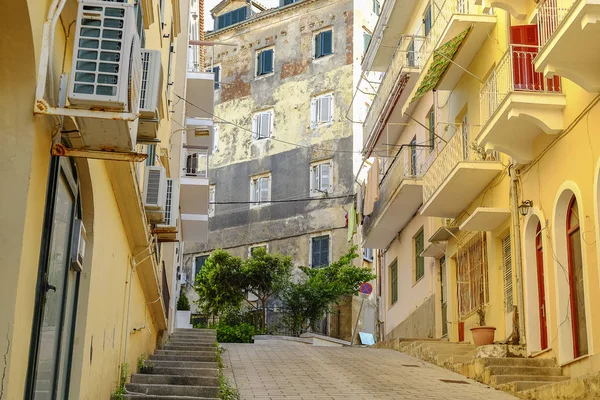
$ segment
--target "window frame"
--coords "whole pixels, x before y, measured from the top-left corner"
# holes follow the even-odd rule
[[[272,178],[271,173],[266,173],[264,174],[255,175],[250,178],[250,203],[251,201],[250,207],[252,208],[264,206],[270,204],[271,196],[272,182]],[[268,200],[257,200],[255,196],[256,196],[256,186],[261,179],[268,179]],[[260,192],[260,185],[258,189]]]
[[[428,36],[431,32],[432,28],[434,24],[433,11],[433,6],[432,1],[428,2],[424,10],[422,19],[423,21],[423,36],[428,37]],[[427,25],[427,22],[429,22],[429,25]]]
[[[274,137],[273,133],[274,129],[274,109],[268,109],[266,110],[259,111],[253,114],[252,119],[252,138],[253,142],[255,142]],[[260,126],[263,126],[257,122],[260,117],[261,119],[263,114],[267,114],[270,116],[269,131],[268,136],[263,136],[259,131]]]
[[[327,195],[333,192],[333,174],[334,168],[333,163],[333,159],[329,159],[327,160],[323,160],[316,162],[311,163],[310,168],[310,197],[318,196]],[[324,165],[329,165],[329,181],[328,190],[322,190],[321,182],[322,180],[321,171],[320,167]],[[315,188],[316,171],[319,170],[319,188]]]
[[[424,250],[425,243],[424,238],[424,227],[421,227],[417,233],[413,238],[414,264],[414,268],[413,283],[416,284],[425,277],[425,258],[420,256],[420,255]],[[417,247],[420,245],[422,247]]]
[[[312,45],[312,55],[313,61],[324,59],[332,56],[335,52],[334,30],[333,26],[329,26],[313,32]],[[320,44],[321,52],[317,54],[318,47],[317,46],[317,38],[320,38],[324,32],[330,32],[331,36],[331,52],[326,54],[323,50],[323,44]],[[319,39],[320,43],[323,40]]]
[[[197,274],[199,273],[199,269],[198,271],[196,270],[197,266],[197,259],[199,258],[206,257],[202,266],[204,266],[206,262],[206,260],[210,257],[210,253],[206,253],[204,254],[199,254],[194,256],[193,261],[193,274],[191,278],[192,282],[192,286],[194,282],[195,282]]]
[[[255,66],[254,64],[255,70],[255,79],[261,79],[273,75],[275,71],[275,50],[274,46],[271,46],[256,50],[254,60]],[[262,61],[261,62],[261,57],[264,53],[271,51],[271,71],[264,73],[259,73],[259,65]]]
[[[214,90],[216,91],[221,89],[221,64],[219,63],[220,64],[215,64],[206,72],[212,72],[214,75]],[[215,69],[217,70],[215,73]]]
[[[332,245],[332,237],[331,233],[325,233],[321,232],[310,236],[309,243],[309,264],[311,268],[322,268],[331,265]],[[314,243],[315,239],[323,240],[326,236],[328,241],[327,258],[327,263],[325,264],[314,265],[313,252]],[[322,255],[322,250],[320,255]]]
[[[372,13],[378,16],[380,16],[381,12],[381,3],[377,0],[373,0],[372,3]]]
[[[315,96],[311,98],[310,111],[310,125],[312,129],[315,129],[322,126],[328,126],[333,124],[335,120],[335,95],[333,91],[325,93],[323,93]],[[329,110],[330,112],[330,118],[326,121],[322,121],[321,110],[322,112],[322,107],[321,103],[325,98],[329,98],[330,104]]]
[[[255,244],[248,247],[248,258],[250,258],[254,249],[264,247],[267,253],[269,253],[269,244],[268,242],[264,242],[264,243]]]

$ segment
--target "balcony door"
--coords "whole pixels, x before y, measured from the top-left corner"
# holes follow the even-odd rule
[[[440,293],[441,307],[442,337],[447,337],[448,333],[447,308],[447,290],[446,267],[446,260],[445,256],[440,259]]]
[[[52,161],[46,203],[46,213],[44,221],[44,229],[41,247],[37,289],[25,399],[67,399],[69,384],[73,337],[79,280],[79,272],[71,268],[71,247],[73,240],[75,219],[79,218],[78,187],[74,169],[69,159],[54,157]]]
[[[416,135],[412,140],[410,144],[411,145],[410,152],[410,167],[411,175],[415,176],[416,174],[417,176],[417,142]]]
[[[536,260],[537,272],[538,294],[540,329],[540,337],[541,349],[543,350],[548,347],[547,324],[547,320],[545,298],[545,281],[544,276],[543,253],[542,241],[541,224],[539,221],[536,230]]]

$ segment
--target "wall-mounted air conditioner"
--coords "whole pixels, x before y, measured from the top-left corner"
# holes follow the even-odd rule
[[[184,285],[187,283],[187,274],[185,272],[181,272],[179,275],[179,284],[183,286]]]
[[[140,136],[156,138],[161,115],[160,110],[160,104],[162,81],[162,74],[161,53],[157,50],[149,50],[143,49],[141,53],[142,67],[142,77],[140,101],[140,124],[138,132]]]
[[[144,205],[149,222],[157,224],[163,223],[165,219],[165,212],[167,193],[167,180],[165,168],[161,166],[147,166],[145,170],[143,197]]]
[[[142,73],[141,48],[140,41],[136,28],[134,4],[108,1],[80,0],[76,24],[71,71],[69,78],[68,98],[70,107],[139,114]],[[133,120],[82,117],[77,118],[82,144],[78,146],[92,149],[121,151],[133,151],[136,143],[138,124],[138,119]]]
[[[166,181],[166,196],[165,209],[164,216],[165,214],[164,222],[158,225],[157,224],[157,228],[164,229],[176,229],[179,217],[179,203],[180,187],[180,183],[179,179],[174,179],[168,178]]]

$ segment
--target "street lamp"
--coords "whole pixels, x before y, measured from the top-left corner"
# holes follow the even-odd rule
[[[522,216],[526,216],[529,212],[530,208],[533,206],[533,202],[530,200],[524,200],[518,207],[520,215]]]

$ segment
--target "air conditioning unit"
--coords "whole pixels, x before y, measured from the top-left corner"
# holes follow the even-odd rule
[[[179,179],[175,179],[167,178],[166,183],[166,198],[164,216],[164,222],[155,227],[160,231],[165,233],[170,232],[176,232],[179,215],[179,206],[180,184]]]
[[[157,50],[149,50],[143,49],[141,53],[142,67],[142,77],[140,101],[140,124],[138,132],[140,136],[156,138],[161,115],[160,108],[160,104],[162,81],[162,74],[161,53]]]
[[[147,166],[145,170],[143,197],[145,208],[149,222],[157,224],[163,223],[165,220],[165,211],[167,195],[167,180],[165,168],[161,166]]]
[[[86,236],[86,232],[83,223],[81,219],[76,219],[74,223],[73,236],[71,250],[71,268],[76,271],[83,271],[83,262],[85,254]]]
[[[134,4],[109,1],[79,0],[71,72],[69,78],[68,98],[70,107],[139,114],[140,97],[142,77],[142,68],[140,40],[137,33]],[[95,150],[133,151],[135,147],[139,120],[111,119],[77,117],[82,144],[78,146]]]
[[[185,285],[187,282],[187,277],[186,273],[183,272],[179,274],[179,284],[181,285]]]

